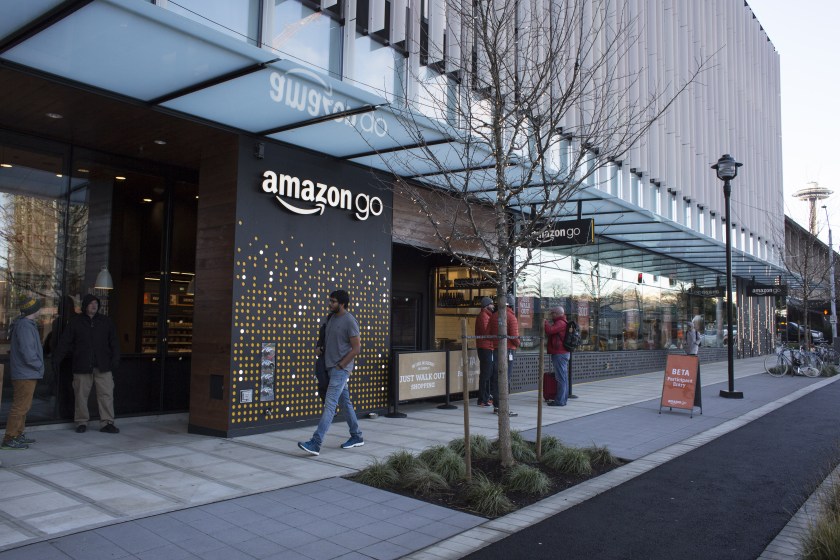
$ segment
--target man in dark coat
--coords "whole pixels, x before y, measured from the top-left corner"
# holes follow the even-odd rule
[[[115,327],[110,318],[99,313],[100,301],[96,296],[89,294],[82,299],[82,313],[73,317],[68,326],[67,332],[62,336],[53,358],[55,364],[60,364],[67,352],[72,352],[73,385],[75,400],[75,413],[76,433],[85,433],[89,419],[88,400],[92,386],[95,385],[100,419],[100,432],[119,434],[119,430],[114,424],[113,390],[114,385],[112,372],[119,366],[119,345]]]

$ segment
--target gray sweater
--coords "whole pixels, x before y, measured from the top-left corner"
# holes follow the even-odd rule
[[[10,328],[11,343],[10,358],[11,380],[30,380],[43,378],[44,372],[44,365],[43,350],[38,329],[34,321],[22,316],[13,322]]]

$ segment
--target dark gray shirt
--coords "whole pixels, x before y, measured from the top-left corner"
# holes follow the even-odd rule
[[[341,359],[351,351],[352,347],[350,341],[351,337],[360,337],[359,324],[353,315],[348,312],[340,316],[334,314],[328,322],[326,327],[325,344],[325,360],[327,368],[335,368]],[[354,361],[352,361],[344,368],[350,373],[354,366]]]

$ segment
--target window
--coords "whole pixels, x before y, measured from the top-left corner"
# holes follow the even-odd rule
[[[164,7],[171,11],[236,38],[257,45],[259,30],[259,8],[260,0],[177,0],[177,2],[167,2]]]
[[[390,47],[376,41],[369,37],[356,33],[356,39],[352,75],[348,76],[352,81],[354,85],[382,96],[392,103],[404,97],[405,59],[402,55]],[[431,99],[430,103],[435,103],[439,106],[443,102]],[[447,95],[444,84],[442,95]]]
[[[329,11],[315,11],[303,5],[297,0],[275,0],[274,9],[274,24],[270,36],[264,42],[279,53],[299,63],[329,75],[341,80],[341,26],[338,20],[334,19]]]

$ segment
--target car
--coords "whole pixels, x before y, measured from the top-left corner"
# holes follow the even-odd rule
[[[718,338],[718,334],[717,329],[713,327],[708,327],[704,332],[701,337],[701,345],[707,347],[718,347],[723,344],[722,339],[720,341]]]
[[[788,322],[786,326],[782,331],[783,335],[783,340],[787,342],[804,342],[805,327],[795,322]],[[811,342],[815,344],[820,344],[824,342],[825,338],[821,330],[810,329],[810,334]]]

